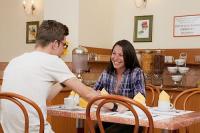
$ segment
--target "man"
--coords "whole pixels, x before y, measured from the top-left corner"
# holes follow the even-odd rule
[[[61,23],[53,20],[45,20],[40,26],[37,33],[35,50],[29,53],[25,53],[22,55],[11,60],[6,68],[4,72],[2,87],[2,91],[14,92],[18,94],[22,95],[32,100],[38,104],[42,111],[45,119],[47,114],[46,109],[46,101],[51,99],[61,90],[66,86],[74,90],[84,98],[88,100],[92,99],[94,97],[100,95],[97,92],[81,83],[69,69],[62,59],[58,58],[63,54],[65,48],[67,48],[66,39],[67,34],[68,36],[68,28]],[[24,120],[23,115],[19,109],[13,104],[9,102],[4,101],[2,104],[2,123],[1,123],[5,133],[20,133],[24,132],[23,125]],[[37,114],[32,108],[28,108],[30,115],[29,114],[30,122],[30,132],[33,133],[38,132],[39,118],[38,120]],[[53,132],[50,126],[46,120],[45,122],[45,133],[51,133]],[[114,107],[112,105],[110,108]]]

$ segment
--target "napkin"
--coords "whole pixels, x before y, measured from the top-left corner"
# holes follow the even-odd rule
[[[100,95],[109,95],[109,93],[104,89],[106,88],[103,88],[100,93],[102,94]]]
[[[79,102],[79,106],[85,108],[86,108],[86,107],[88,103],[86,100],[80,97]],[[103,88],[100,93],[102,95],[109,95],[109,93]]]
[[[86,100],[81,97],[79,99],[79,106],[83,108],[86,108],[88,103]]]
[[[160,93],[159,97],[159,101],[170,101],[170,97],[164,90]]]
[[[72,97],[73,98],[76,105],[78,105],[79,101],[79,97],[78,93],[77,93],[73,91],[71,91],[69,96],[67,97]]]
[[[138,102],[144,105],[146,105],[145,102],[146,100],[144,96],[139,92],[137,95],[135,95],[133,99]]]

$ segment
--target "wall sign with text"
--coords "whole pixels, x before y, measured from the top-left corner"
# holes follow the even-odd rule
[[[186,15],[184,16],[174,16],[174,21],[173,32],[173,36],[176,37],[192,36],[200,36],[200,15]]]

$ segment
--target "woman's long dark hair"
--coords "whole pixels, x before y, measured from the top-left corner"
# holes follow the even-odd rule
[[[130,69],[132,71],[134,68],[139,67],[140,69],[140,65],[138,60],[136,54],[135,50],[132,44],[127,40],[121,40],[117,42],[116,42],[113,47],[112,49],[112,53],[114,48],[116,48],[114,47],[118,45],[118,46],[122,47],[124,61],[125,67],[126,69]],[[109,72],[114,72],[115,69],[113,65],[111,59],[110,62],[106,70]]]

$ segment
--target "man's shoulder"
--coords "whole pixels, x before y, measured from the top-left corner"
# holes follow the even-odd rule
[[[19,60],[23,58],[25,58],[23,57],[27,54],[23,53],[25,54],[22,54],[18,56],[15,57],[8,62],[11,63]]]
[[[60,59],[56,56],[55,56],[48,54],[40,52],[33,52],[35,51],[31,52],[25,53],[16,57],[9,61],[9,64],[16,64],[14,65],[21,64],[27,65],[34,64],[38,64],[36,63],[43,64],[49,64],[61,62],[62,60]]]

